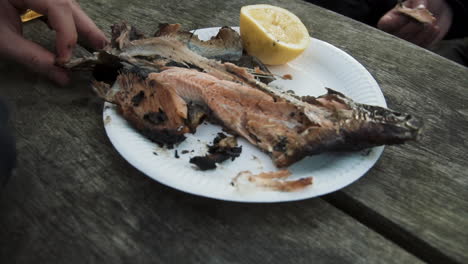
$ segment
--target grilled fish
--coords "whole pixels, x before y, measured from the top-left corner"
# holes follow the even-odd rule
[[[277,167],[286,167],[306,156],[329,151],[353,151],[380,145],[400,144],[417,138],[421,128],[421,122],[410,115],[397,112],[385,108],[357,103],[339,92],[329,89],[327,94],[317,97],[308,96],[302,97],[286,93],[259,81],[247,68],[238,66],[232,63],[209,59],[197,54],[182,41],[170,34],[161,34],[151,38],[132,39],[131,28],[121,27],[125,29],[119,40],[114,42],[113,47],[109,47],[91,57],[69,63],[69,68],[79,68],[84,65],[96,68],[100,65],[114,66],[118,71],[115,82],[94,81],[93,87],[99,96],[112,103],[117,104],[122,115],[137,129],[152,140],[162,145],[172,146],[184,140],[184,134],[193,133],[204,118],[221,125],[232,133],[241,136],[270,155]]]

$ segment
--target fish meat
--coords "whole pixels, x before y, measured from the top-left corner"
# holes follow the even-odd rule
[[[287,170],[283,169],[273,172],[266,172],[260,173],[255,175],[249,171],[242,171],[235,177],[231,180],[231,185],[237,188],[242,188],[249,185],[253,184],[254,186],[264,188],[264,189],[285,192],[299,191],[313,184],[313,177],[307,177],[294,180],[287,180],[288,177],[291,176],[291,172]]]
[[[93,88],[99,96],[109,102],[116,104],[122,116],[144,135],[161,145],[171,147],[185,139],[184,134],[194,132],[199,124],[205,119],[213,123],[218,124],[231,133],[242,137],[268,154],[279,168],[286,167],[309,155],[313,155],[329,151],[353,151],[381,145],[400,144],[417,138],[421,130],[422,122],[413,116],[381,107],[356,103],[343,94],[331,89],[324,95],[318,97],[308,96],[301,97],[278,89],[260,81],[256,75],[260,70],[236,65],[232,58],[232,51],[227,51],[227,60],[223,61],[218,49],[216,59],[209,59],[197,53],[207,54],[199,49],[191,49],[184,40],[169,32],[178,31],[179,26],[166,25],[156,33],[156,37],[145,38],[130,26],[122,24],[113,27],[115,35],[111,45],[88,58],[83,58],[70,62],[67,66],[72,69],[105,69],[113,72],[114,78],[103,78],[96,74],[96,79],[93,83]],[[213,46],[224,45],[222,41],[215,41]],[[268,72],[260,71],[262,76],[269,76]]]
[[[395,8],[396,12],[406,16],[420,23],[425,24],[435,24],[436,20],[437,20],[435,16],[422,4],[414,8],[410,8],[406,7],[403,3],[403,1],[399,0],[396,7]]]

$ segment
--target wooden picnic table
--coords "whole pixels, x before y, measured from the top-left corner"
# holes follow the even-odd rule
[[[115,150],[105,134],[102,119],[102,104],[89,89],[90,75],[77,74],[69,87],[61,88],[11,62],[0,62],[0,94],[9,104],[13,112],[13,126],[17,142],[18,166],[9,182],[0,192],[0,263],[410,263],[427,262],[450,263],[468,263],[468,164],[466,156],[468,147],[468,69],[402,40],[350,19],[299,0],[266,0],[261,2],[285,7],[299,16],[315,38],[323,40],[343,50],[362,63],[378,82],[390,108],[402,110],[422,117],[425,123],[424,136],[418,141],[395,147],[387,147],[377,164],[360,180],[341,190],[323,197],[294,202],[270,204],[246,204],[227,202],[194,196],[167,187],[147,177],[127,163]],[[111,24],[125,20],[149,34],[154,32],[160,22],[179,23],[189,29],[238,24],[240,7],[257,2],[240,0],[222,1],[215,0],[167,1],[81,0],[81,6],[106,34]],[[53,50],[54,36],[42,22],[36,20],[25,24],[24,31],[27,37]]]

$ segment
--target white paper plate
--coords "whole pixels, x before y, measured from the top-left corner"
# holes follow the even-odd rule
[[[313,185],[302,190],[294,192],[280,192],[245,186],[235,187],[230,184],[232,179],[240,172],[246,170],[256,173],[273,171],[277,170],[268,156],[244,140],[238,140],[242,148],[242,155],[233,162],[229,160],[223,163],[215,170],[202,172],[196,169],[188,162],[191,157],[206,154],[206,144],[211,143],[221,128],[208,124],[202,124],[194,135],[187,134],[187,139],[174,149],[170,150],[161,147],[147,139],[131,127],[117,112],[112,104],[106,103],[103,115],[107,135],[118,152],[133,166],[158,182],[182,191],[198,195],[217,199],[244,202],[275,202],[299,200],[318,196],[341,189],[363,176],[376,162],[383,151],[383,147],[378,147],[365,151],[349,153],[328,153],[306,158],[290,167],[292,173],[291,180],[312,176],[314,181]],[[310,46],[299,58],[286,65],[269,68],[272,72],[282,75],[291,73],[293,80],[275,81],[273,84],[286,90],[294,90],[296,94],[317,96],[326,93],[325,87],[329,87],[341,92],[358,102],[386,107],[385,99],[377,83],[365,68],[345,52],[323,41],[313,38]],[[217,33],[219,28],[209,28],[195,31],[201,39],[208,39]],[[174,158],[176,149],[180,158]],[[191,151],[183,155],[184,150]]]

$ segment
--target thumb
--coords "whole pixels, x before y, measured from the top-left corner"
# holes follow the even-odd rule
[[[395,10],[397,9],[392,9],[383,16],[378,22],[377,27],[382,30],[386,32],[391,33],[398,31],[400,29],[410,21],[407,17],[400,14]]]

